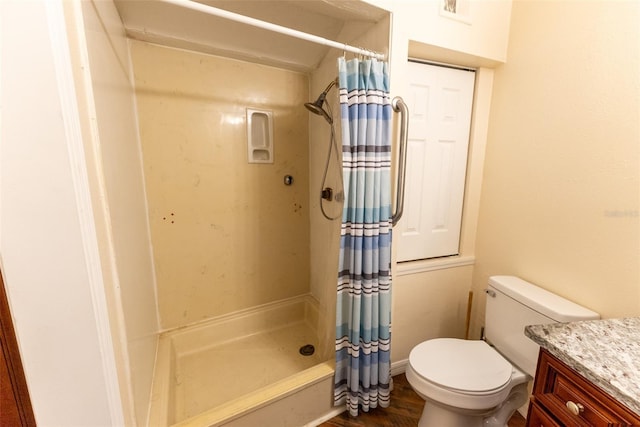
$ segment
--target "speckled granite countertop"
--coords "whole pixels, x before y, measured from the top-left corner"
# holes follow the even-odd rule
[[[630,409],[640,416],[640,317],[634,318],[611,319],[527,326],[524,333],[528,337]]]

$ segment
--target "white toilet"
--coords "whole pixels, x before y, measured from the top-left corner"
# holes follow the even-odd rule
[[[598,314],[516,277],[510,276],[492,276],[486,291],[485,341],[444,338],[425,341],[412,349],[406,372],[407,379],[413,388],[426,402],[418,427],[467,427],[494,426],[504,427],[517,408],[525,404],[528,398],[527,384],[535,372],[539,347],[524,335],[525,325],[593,319],[599,319]]]

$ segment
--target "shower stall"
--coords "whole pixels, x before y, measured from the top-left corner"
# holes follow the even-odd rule
[[[309,227],[308,116],[302,105],[308,96],[308,80],[304,74],[257,64],[135,41],[130,44],[134,68],[142,152],[157,283],[159,311],[163,330],[156,374],[169,376],[170,392],[160,392],[160,396],[175,396],[169,401],[169,425],[225,405],[328,359],[325,351],[302,356],[298,349],[308,344],[320,349],[317,333],[319,318],[318,299],[309,293],[310,236]],[[247,148],[247,109],[270,113],[273,125],[263,134],[272,135],[272,162],[253,163]],[[161,373],[159,367],[168,358],[170,370]]]
[[[126,34],[130,71],[119,61],[135,95],[135,115],[152,254],[155,302],[133,295],[123,302],[126,330],[135,329],[135,308],[157,304],[157,357],[154,367],[149,348],[130,341],[128,350],[138,425],[250,425],[269,425],[268,417],[289,417],[290,423],[305,424],[330,411],[334,355],[335,307],[342,187],[337,139],[332,147],[332,119],[339,139],[337,90],[330,91],[337,74],[336,59],[360,48],[326,46],[211,15],[195,9],[182,7],[171,1],[147,2],[116,0],[117,23],[107,20],[104,1],[82,6],[85,13],[97,15],[95,26],[85,19],[90,61],[99,68],[99,56],[91,57],[92,34],[99,33],[114,38],[121,32]],[[260,1],[206,1],[206,5],[380,52],[389,52],[390,14],[365,2],[264,0]],[[104,163],[105,174],[118,175],[124,159],[114,158]],[[109,102],[109,88],[95,92],[96,102]],[[309,114],[306,104],[319,106],[320,116]]]

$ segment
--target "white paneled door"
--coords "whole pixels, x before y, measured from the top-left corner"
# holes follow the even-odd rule
[[[475,72],[433,65],[409,62],[408,85],[406,98],[409,111],[409,123],[404,214],[395,229],[397,260],[401,262],[454,255],[458,254],[467,158],[475,76]]]

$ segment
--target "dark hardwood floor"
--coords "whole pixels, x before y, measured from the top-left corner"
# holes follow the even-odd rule
[[[359,417],[351,417],[345,412],[319,425],[318,427],[416,427],[423,408],[424,402],[413,390],[407,381],[405,375],[401,374],[393,377],[394,383],[390,408],[377,408],[367,412],[360,411]],[[525,427],[525,420],[517,411],[508,424],[509,427]]]

